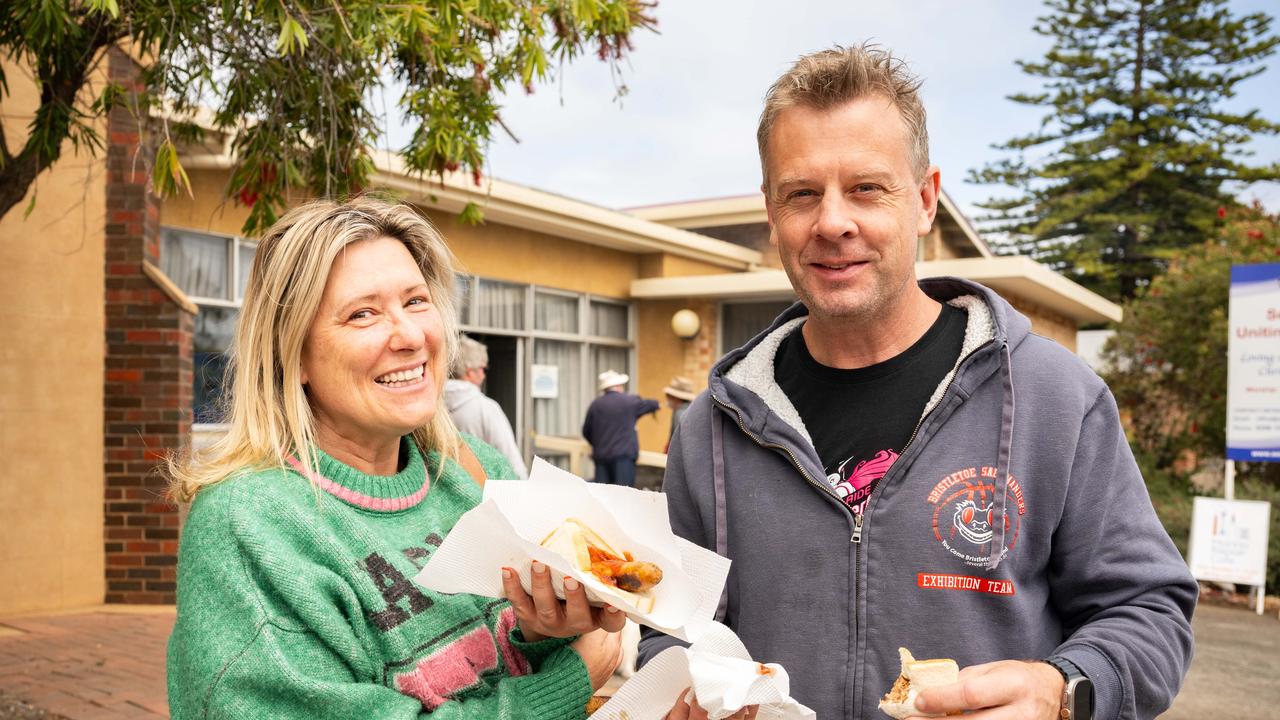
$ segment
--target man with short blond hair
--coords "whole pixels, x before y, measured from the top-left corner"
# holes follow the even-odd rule
[[[899,672],[899,646],[922,658],[955,658],[963,668],[958,683],[919,693],[919,713],[999,718],[1150,718],[1170,706],[1193,654],[1190,620],[1198,588],[1155,515],[1121,427],[1114,399],[1099,378],[1066,349],[1031,333],[1029,320],[991,290],[959,278],[915,278],[917,240],[932,230],[940,189],[940,170],[931,165],[919,81],[890,53],[874,45],[826,50],[803,57],[768,90],[758,136],[771,240],[799,300],[765,332],[717,362],[705,391],[690,405],[671,443],[664,486],[675,532],[734,560],[718,616],[738,633],[756,660],[781,663],[789,672],[792,695],[824,718],[873,718]],[[640,650],[643,661],[678,641],[647,630]]]

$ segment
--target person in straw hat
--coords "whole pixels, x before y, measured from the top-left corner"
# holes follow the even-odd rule
[[[640,417],[658,411],[659,402],[624,392],[630,376],[611,369],[598,374],[598,389],[601,393],[588,407],[582,430],[583,437],[591,444],[596,482],[634,487],[639,446],[635,423]]]
[[[667,406],[672,409],[672,419],[666,451],[678,426],[682,415],[688,404],[693,401],[697,394],[691,380],[682,376],[675,376],[663,390],[666,397]]]

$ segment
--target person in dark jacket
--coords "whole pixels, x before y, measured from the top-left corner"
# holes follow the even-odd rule
[[[922,658],[954,658],[963,668],[957,683],[920,692],[916,705],[922,715],[974,713],[981,718],[1153,718],[1170,707],[1194,654],[1190,623],[1198,587],[1156,516],[1123,432],[1115,400],[1099,377],[1061,345],[1032,333],[1030,321],[994,292],[968,280],[914,277],[918,240],[931,231],[940,192],[939,170],[930,164],[918,82],[893,55],[875,46],[826,50],[802,58],[769,89],[757,133],[771,238],[799,301],[744,347],[730,352],[713,367],[706,390],[691,404],[672,440],[663,484],[675,533],[734,560],[717,616],[737,632],[756,661],[782,663],[790,675],[792,696],[824,718],[879,718],[877,704],[899,675],[899,646]],[[638,652],[642,663],[679,641],[646,629]]]
[[[635,424],[638,419],[659,409],[659,402],[624,392],[629,376],[608,369],[598,376],[600,395],[588,407],[582,430],[583,437],[591,444],[596,482],[634,487],[639,446]]]

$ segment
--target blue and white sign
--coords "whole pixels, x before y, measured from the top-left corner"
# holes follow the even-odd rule
[[[1227,459],[1238,461],[1280,461],[1280,264],[1234,265],[1231,272],[1229,315],[1227,422]]]
[[[559,367],[555,365],[533,364],[531,368],[531,388],[530,397],[537,399],[553,399],[558,398],[558,375]]]

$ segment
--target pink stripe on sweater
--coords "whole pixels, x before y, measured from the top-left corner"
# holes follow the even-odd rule
[[[397,689],[402,693],[418,699],[428,711],[434,710],[460,691],[478,684],[482,673],[497,667],[498,657],[493,638],[487,627],[479,627],[458,640],[418,662],[414,670],[396,677],[394,681]]]
[[[286,458],[293,468],[327,492],[347,502],[370,510],[386,512],[398,511],[412,507],[421,502],[428,493],[430,481],[428,476],[419,490],[410,495],[394,498],[379,498],[363,494],[332,481],[317,473],[308,474],[299,460],[291,455]]]

